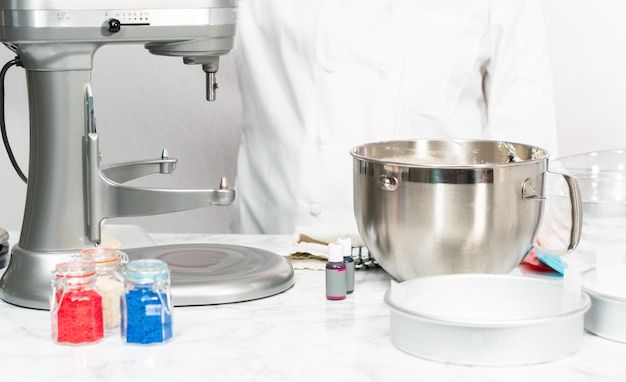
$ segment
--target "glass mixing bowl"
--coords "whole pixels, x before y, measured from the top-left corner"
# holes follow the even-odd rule
[[[574,177],[580,186],[583,208],[583,223],[582,236],[576,251],[576,255],[582,255],[582,260],[586,263],[592,264],[596,262],[597,255],[603,253],[623,257],[626,250],[626,149],[595,151],[558,158],[549,162],[550,172],[568,174]],[[546,193],[549,197],[546,208],[546,216],[557,216],[561,218],[543,223],[549,230],[549,235],[562,239],[569,232],[565,227],[569,225],[569,214],[568,190],[561,177],[549,176],[546,182]]]

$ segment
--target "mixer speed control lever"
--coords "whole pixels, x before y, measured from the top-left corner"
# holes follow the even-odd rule
[[[121,22],[117,19],[112,19],[108,20],[108,25],[107,30],[112,33],[116,33],[120,31],[121,29]]]
[[[147,22],[144,22],[122,23],[120,20],[113,18],[108,20],[105,24],[105,26],[108,32],[112,33],[116,33],[120,31],[122,26],[148,26],[151,24]]]

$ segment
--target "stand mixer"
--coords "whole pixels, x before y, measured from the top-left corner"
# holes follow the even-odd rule
[[[184,64],[198,64],[206,74],[207,101],[215,100],[217,85],[215,77],[219,64],[219,57],[232,49],[236,23],[236,0],[0,0],[0,40],[18,55],[26,71],[30,116],[30,141],[29,172],[25,211],[19,242],[13,247],[8,267],[0,280],[0,298],[15,305],[48,310],[51,272],[56,264],[78,253],[82,248],[100,244],[102,222],[108,218],[164,213],[214,205],[230,205],[236,196],[223,177],[217,189],[192,190],[139,188],[123,185],[127,181],[152,173],[170,173],[177,163],[164,152],[161,158],[101,168],[91,78],[93,54],[105,44],[142,43],[151,54],[182,57]],[[172,288],[175,304],[178,279],[179,306],[227,302],[262,297],[283,291],[292,285],[293,270],[282,257],[271,253],[243,248],[182,246],[145,248],[139,253],[128,252],[130,257],[160,256],[172,266]],[[221,281],[239,279],[240,273],[250,273],[250,267],[256,269],[253,278],[270,279],[262,291],[239,290],[226,298],[212,298],[212,293],[215,262],[228,263],[225,269],[238,264],[247,270],[231,270],[232,277],[221,268],[218,277]],[[237,282],[236,288],[255,283],[245,278]]]

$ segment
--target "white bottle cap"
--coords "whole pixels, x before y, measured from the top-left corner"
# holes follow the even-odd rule
[[[341,237],[336,240],[342,245],[343,252],[342,253],[344,257],[347,256],[352,256],[352,247],[351,238],[349,237]]]
[[[338,242],[328,243],[328,261],[331,262],[343,262],[343,255],[342,244]]]

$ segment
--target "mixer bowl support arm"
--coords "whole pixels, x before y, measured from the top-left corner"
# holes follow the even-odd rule
[[[104,176],[114,182],[119,183],[124,183],[129,181],[135,179],[152,174],[158,173],[163,174],[170,174],[175,170],[177,159],[169,157],[166,149],[163,149],[162,154],[160,159],[144,160],[122,163],[112,165],[102,169]]]
[[[99,167],[99,148],[97,132],[87,133],[87,150],[86,163],[88,182],[88,229],[90,240],[95,243],[100,243],[101,239],[100,223],[107,218],[149,215],[186,210],[214,205],[226,206],[231,204],[235,197],[235,190],[229,189],[225,178],[222,178],[218,189],[166,189],[144,188],[124,186],[107,178]]]

